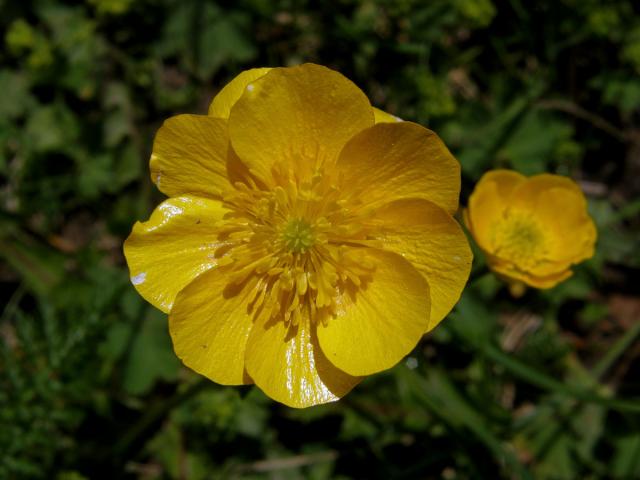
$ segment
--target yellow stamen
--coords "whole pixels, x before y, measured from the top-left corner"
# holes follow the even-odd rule
[[[505,216],[501,222],[495,225],[493,238],[495,247],[495,254],[498,254],[520,266],[530,268],[540,259],[545,257],[547,246],[546,236],[543,229],[539,226],[532,216],[522,212],[512,211]]]
[[[376,239],[369,235],[371,219],[361,212],[350,211],[338,199],[338,193],[330,178],[319,172],[303,182],[287,169],[276,167],[273,172],[276,186],[269,190],[262,190],[254,184],[244,184],[239,188],[223,195],[225,205],[229,210],[225,226],[220,228],[217,239],[222,246],[216,252],[216,258],[223,257],[219,265],[229,269],[230,284],[241,285],[248,290],[249,305],[248,312],[256,318],[264,316],[275,318],[295,327],[300,321],[303,309],[307,309],[311,320],[326,323],[339,311],[342,292],[351,291],[365,285],[374,267],[367,262],[366,256],[353,254],[351,247],[365,248]]]

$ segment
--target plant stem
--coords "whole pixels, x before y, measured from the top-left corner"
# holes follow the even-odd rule
[[[598,381],[607,372],[624,353],[636,340],[640,333],[640,322],[636,322],[631,328],[625,332],[607,352],[594,368],[592,371],[595,377]]]
[[[128,451],[138,438],[142,436],[157,422],[167,415],[172,409],[186,400],[194,396],[205,388],[213,384],[210,380],[203,378],[192,384],[183,391],[178,392],[163,402],[155,405],[151,408],[129,429],[125,433],[118,443],[115,446],[113,450],[117,456],[122,456]]]
[[[598,404],[607,407],[621,411],[633,412],[640,413],[640,401],[618,399],[605,397],[599,394],[581,389],[557,380],[533,368],[505,353],[493,345],[488,344],[480,347],[480,352],[488,358],[499,364],[511,373],[520,378],[538,387],[549,391],[563,393],[585,402]]]

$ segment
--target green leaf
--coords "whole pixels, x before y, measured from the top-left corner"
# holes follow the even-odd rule
[[[113,184],[109,187],[109,191],[116,193],[123,187],[141,177],[143,173],[143,163],[137,150],[132,142],[125,145],[119,150],[114,171],[114,179]]]
[[[489,342],[497,325],[497,318],[494,312],[488,309],[485,302],[471,289],[467,288],[463,293],[459,301],[451,315],[449,321],[445,324],[447,329],[451,329],[458,335],[463,337],[473,344],[483,344]]]
[[[74,145],[80,132],[78,118],[65,106],[61,103],[57,102],[52,104],[40,106],[29,117],[26,124],[24,139],[28,149],[38,153],[61,151],[65,151],[70,146]]]
[[[516,170],[526,175],[541,173],[548,171],[549,165],[554,158],[554,153],[561,142],[570,138],[573,132],[572,127],[565,122],[557,119],[548,113],[537,110],[530,110],[525,116],[504,146],[497,153],[502,162],[512,166]]]
[[[114,147],[120,144],[121,141],[131,134],[133,129],[132,122],[132,107],[130,95],[126,85],[120,82],[111,82],[106,86],[103,98],[103,107],[105,110],[105,117],[103,127],[104,142],[106,147]]]
[[[637,433],[618,437],[614,442],[615,450],[611,464],[611,476],[615,479],[628,479],[640,477],[640,433]]]
[[[457,388],[446,373],[436,368],[429,368],[424,379],[416,371],[402,365],[396,368],[397,373],[411,385],[411,392],[434,414],[456,429],[462,428],[467,429],[495,455],[501,461],[505,462],[518,478],[525,479],[531,479],[530,475],[526,468],[521,464],[513,452],[503,447],[501,442],[488,426],[486,417],[475,406],[471,404]],[[464,435],[462,430],[459,434]]]
[[[518,129],[521,123],[528,113],[533,101],[543,92],[544,84],[537,82],[532,84],[527,92],[514,98],[505,106],[498,104],[494,106],[493,111],[483,116],[482,122],[468,136],[464,141],[464,144],[458,155],[464,173],[476,178],[486,169],[495,162],[498,153],[509,141],[511,137]]]
[[[22,73],[15,72],[8,70],[0,70],[0,90],[5,99],[0,104],[0,119],[13,119],[22,116],[36,103],[30,92],[30,81],[28,76]],[[0,145],[4,143],[0,141]]]
[[[199,73],[202,78],[209,78],[223,65],[230,62],[244,63],[253,59],[257,52],[255,47],[245,32],[249,28],[244,15],[240,13],[222,14],[208,3],[203,16],[205,20],[203,29],[198,41],[198,45],[200,57],[199,66]]]
[[[131,395],[142,395],[148,392],[158,380],[172,381],[176,379],[180,366],[180,362],[173,351],[169,337],[166,316],[155,310],[150,309],[133,343],[124,372],[123,388]]]
[[[78,192],[83,198],[91,199],[99,197],[101,193],[107,191],[111,188],[114,174],[112,164],[113,158],[109,153],[104,153],[90,156],[83,153],[77,157],[79,173],[77,177]]]
[[[64,265],[65,261],[64,256],[46,245],[39,242],[34,238],[23,232],[15,231],[9,236],[0,235],[0,256],[12,267],[17,271],[26,287],[34,293],[43,296],[48,294],[63,280],[65,273]]]

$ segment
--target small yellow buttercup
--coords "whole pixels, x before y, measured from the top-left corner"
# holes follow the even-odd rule
[[[575,182],[565,177],[551,174],[540,174],[528,178],[512,170],[493,170],[485,174],[479,181],[469,199],[468,207],[465,211],[465,222],[473,237],[486,256],[489,267],[497,274],[513,284],[515,291],[522,290],[517,286],[522,284],[541,289],[550,288],[572,275],[571,266],[593,256],[597,233],[594,224],[587,211],[587,203],[583,193]]]

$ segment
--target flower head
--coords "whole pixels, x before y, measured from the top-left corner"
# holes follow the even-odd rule
[[[521,283],[538,288],[550,288],[572,275],[571,266],[593,256],[596,237],[596,229],[587,211],[586,199],[576,183],[565,177],[549,174],[538,175],[528,178],[511,170],[495,170],[487,173],[480,179],[469,199],[468,208],[465,212],[465,222],[477,243],[486,255],[489,266],[498,274],[516,285]]]
[[[269,396],[290,406],[303,407],[339,399],[365,376],[391,367],[414,347],[422,335],[434,327],[455,304],[468,277],[472,257],[465,237],[452,215],[457,209],[460,181],[459,165],[434,133],[414,123],[404,122],[372,107],[364,94],[345,77],[322,66],[307,64],[299,67],[249,70],[239,75],[214,98],[207,116],[181,115],[168,119],[156,134],[151,161],[151,179],[168,197],[145,223],[136,223],[124,247],[134,285],[148,301],[169,314],[170,331],[176,353],[187,366],[221,384],[256,384]]]

